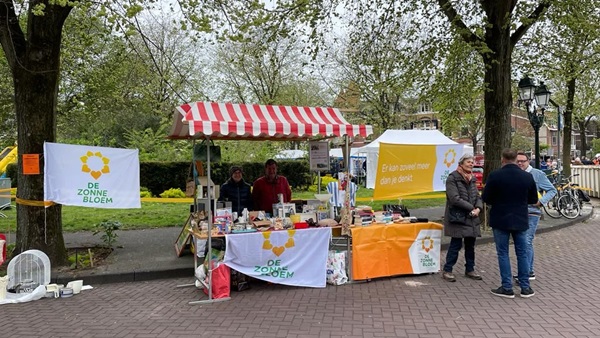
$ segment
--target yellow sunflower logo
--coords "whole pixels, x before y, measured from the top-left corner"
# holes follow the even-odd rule
[[[88,151],[85,155],[80,158],[82,163],[82,172],[89,173],[96,181],[102,174],[106,174],[110,173],[110,169],[108,165],[110,161],[110,159],[103,156],[100,152],[96,152]]]
[[[295,246],[295,243],[293,237],[295,234],[295,230],[287,230],[288,236],[288,240],[284,245],[280,246],[275,246],[271,243],[270,239],[271,231],[265,232],[262,233],[264,238],[263,247],[262,245],[263,250],[270,250],[278,257],[284,252],[286,248],[291,248]]]
[[[455,161],[456,157],[456,153],[454,149],[449,149],[444,155],[444,163],[449,169]]]
[[[422,239],[422,249],[427,253],[434,248],[434,241],[430,236],[426,236],[426,237]]]

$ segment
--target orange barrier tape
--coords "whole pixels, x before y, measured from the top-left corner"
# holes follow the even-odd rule
[[[51,201],[38,201],[28,200],[17,198],[16,199],[16,203],[19,204],[24,205],[31,206],[48,207],[57,204]]]

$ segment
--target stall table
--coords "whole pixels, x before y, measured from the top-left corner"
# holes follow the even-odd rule
[[[443,225],[436,223],[430,222],[426,223],[375,224],[363,227],[359,226],[351,228],[352,242],[352,280],[360,280],[406,274],[418,274],[439,272],[440,262],[441,240]]]
[[[332,232],[330,227],[303,229],[256,232],[225,235],[226,245],[224,264],[245,275],[270,282],[287,285],[310,287],[325,287],[327,257]],[[196,232],[191,232],[196,240],[207,238]]]

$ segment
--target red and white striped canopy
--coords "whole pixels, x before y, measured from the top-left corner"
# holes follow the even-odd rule
[[[280,139],[293,140],[306,139],[318,136],[367,136],[373,133],[372,125],[352,125],[345,120],[337,108],[282,106],[204,102],[189,103],[176,107],[170,138],[203,138],[207,136],[213,139]]]

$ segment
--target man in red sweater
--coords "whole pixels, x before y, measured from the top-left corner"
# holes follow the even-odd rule
[[[283,194],[284,203],[287,203],[291,201],[291,189],[287,180],[285,177],[277,175],[277,161],[270,159],[265,162],[265,175],[254,181],[252,192],[252,198],[255,211],[263,210],[267,213],[273,214],[272,205],[278,203],[278,194]]]

